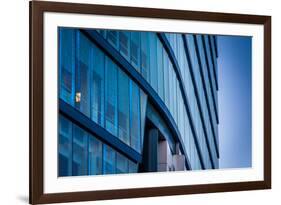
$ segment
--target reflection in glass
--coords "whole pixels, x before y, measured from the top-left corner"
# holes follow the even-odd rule
[[[127,75],[122,71],[119,68],[118,73],[118,120],[118,136],[121,140],[127,144],[130,144],[129,135],[129,79]]]
[[[60,29],[59,36],[60,34],[59,43],[60,43],[59,48],[59,56],[60,54],[59,63],[60,67],[59,74],[59,84],[60,89],[59,94],[60,94],[60,98],[71,105],[73,105],[74,101],[74,86],[75,72],[74,74],[75,66],[75,36],[76,32],[72,29],[62,28],[64,29]]]
[[[149,43],[150,59],[150,83],[154,90],[157,91],[158,84],[157,73],[157,41],[157,37],[155,33],[150,32],[149,35]]]
[[[116,164],[115,162],[116,158],[116,154],[114,150],[108,146],[104,144],[103,147],[103,174],[112,174],[116,173]]]
[[[60,115],[59,118],[59,143],[58,147],[59,153],[59,176],[71,176],[72,172],[72,126],[71,122],[67,120],[67,119]]]
[[[121,54],[128,60],[130,60],[130,54],[129,56],[130,52],[129,50],[130,48],[129,44],[130,40],[130,36],[128,32],[120,31],[119,34],[119,49]]]
[[[132,100],[131,109],[131,146],[139,152],[140,152],[140,95],[138,86],[133,82],[131,80],[131,96]]]
[[[144,78],[149,82],[150,79],[149,74],[150,74],[149,69],[149,37],[147,32],[141,32],[141,73]]]
[[[116,173],[128,173],[128,160],[122,155],[118,153],[116,155]]]
[[[83,175],[87,175],[87,140],[88,136],[86,132],[77,126],[75,124],[73,127],[73,151],[72,170],[72,175],[75,176]]]
[[[140,72],[140,33],[138,32],[131,32],[131,62],[132,64],[135,68],[136,69]]]
[[[91,116],[93,120],[97,123],[102,126],[104,126],[104,57],[105,59],[103,52],[95,46],[93,44],[93,65],[92,82],[91,93],[92,97],[91,102],[91,112],[92,110]]]
[[[84,35],[79,32],[78,35],[77,39],[78,55],[78,59],[76,71],[76,91],[75,96],[76,108],[77,108],[83,113],[88,116],[90,116],[90,69],[92,58],[91,53],[92,55],[92,49],[91,42]]]
[[[106,122],[105,126],[108,131],[112,134],[116,136],[117,136],[117,71],[116,66],[110,59],[106,57],[105,76],[106,80],[105,99],[105,114]]]
[[[92,136],[89,136],[89,162],[88,160],[89,174],[91,175],[95,175],[102,174],[102,143],[98,140]]]

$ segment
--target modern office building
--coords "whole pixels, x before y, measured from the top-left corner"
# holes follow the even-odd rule
[[[145,172],[192,170],[214,169],[218,168],[219,151],[218,142],[218,104],[217,93],[218,89],[217,48],[216,37],[211,35],[201,35],[147,32],[85,29],[59,28],[59,140],[58,154],[59,164],[58,176],[92,175]]]

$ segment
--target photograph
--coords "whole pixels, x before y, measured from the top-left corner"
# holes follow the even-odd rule
[[[30,86],[29,194],[30,203],[58,203],[131,198],[267,189],[271,188],[271,16],[204,11],[180,10],[55,2],[31,1],[30,6]]]
[[[58,34],[58,122],[58,148],[57,152],[58,162],[57,177],[96,175],[108,175],[156,172],[186,172],[203,170],[207,171],[215,169],[243,169],[252,167],[252,36],[208,34],[196,33],[159,32],[67,27],[59,26],[57,30]]]

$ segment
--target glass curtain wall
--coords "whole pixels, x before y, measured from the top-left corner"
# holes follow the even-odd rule
[[[141,99],[140,94],[141,90],[121,69],[118,65],[101,50],[80,31],[75,29],[59,28],[60,40],[60,59],[59,57],[60,66],[59,73],[60,89],[59,93],[60,99],[66,102],[70,105],[74,107],[97,124],[103,127],[111,134],[115,136],[141,154],[142,141],[141,130],[141,121],[144,122],[141,117],[145,118],[145,115],[141,115],[141,106]],[[140,59],[139,55],[141,47],[138,41],[141,35],[131,35],[126,32],[121,34],[116,31],[102,33],[107,38],[111,45],[118,49],[127,60],[131,59],[136,65],[140,65]],[[130,39],[134,40],[135,46],[129,43]],[[130,47],[133,47],[132,52],[131,56]],[[149,66],[147,59],[146,67]],[[142,106],[147,106],[144,102]],[[148,52],[148,46],[145,51]]]
[[[165,103],[177,125],[184,142],[184,145],[188,151],[188,158],[190,158],[192,169],[202,169],[199,158],[199,153],[195,146],[194,135],[190,130],[185,131],[186,127],[190,127],[190,121],[187,115],[187,111],[185,107],[179,81],[175,72],[173,65],[167,52],[156,33],[152,32],[125,32],[131,37],[129,42],[131,50],[130,57],[131,64],[144,78],[158,94],[162,101]],[[188,64],[183,47],[183,42],[179,41],[182,39],[182,35],[166,35],[176,56],[182,60],[177,59],[182,73],[187,73],[187,68]],[[197,121],[197,133],[201,145],[200,149],[204,149],[207,154],[206,142],[204,140],[202,132],[202,125]],[[208,155],[205,154],[204,161],[205,167],[212,167],[207,165],[208,161]],[[110,32],[105,30],[100,30],[99,33]],[[115,48],[123,55],[120,51],[121,48]],[[199,112],[198,108],[193,112]],[[139,57],[140,55],[140,65],[138,62]],[[123,31],[119,33],[125,33]],[[184,75],[190,75],[189,73]]]
[[[200,152],[205,168],[211,168],[210,156],[217,160],[214,155],[209,153],[201,119],[199,115],[200,105],[205,118],[208,114],[202,81],[199,74],[199,65],[198,58],[202,59],[206,56],[208,62],[202,61],[204,72],[204,78],[207,78],[205,64],[212,62],[212,53],[214,49],[210,47],[215,43],[212,38],[205,39],[205,37],[179,34],[167,34],[165,35],[174,53],[183,81],[183,85],[186,92],[189,105],[191,109],[191,114],[188,113],[184,101],[184,97],[182,93],[182,86],[177,76],[172,62],[157,33],[151,32],[137,32],[105,30],[98,30],[101,36],[133,66],[158,94],[159,97],[167,107],[177,126],[183,140],[192,169],[202,169],[199,158]],[[142,100],[142,95],[146,95],[122,70],[118,65],[93,43],[86,39],[80,31],[68,29],[60,29],[60,36],[66,36],[64,40],[60,42],[61,47],[69,48],[66,53],[61,54],[60,73],[67,73],[66,77],[61,74],[60,98],[71,105],[73,105],[92,120],[103,127],[109,132],[136,150],[141,153],[142,145],[144,116],[143,112],[145,104]],[[191,70],[194,73],[195,81],[200,102],[196,102],[195,85],[193,85]],[[183,37],[187,41],[190,58],[187,58],[186,51],[184,47]],[[205,122],[207,129],[208,137],[212,130],[210,122]],[[199,52],[199,56],[196,56],[194,40],[198,41]],[[69,61],[74,62],[77,57],[78,65],[76,69],[70,66]],[[215,104],[212,100],[212,121],[214,121]],[[214,142],[210,139],[212,152],[214,149]],[[217,136],[217,123],[213,123],[215,130]],[[199,151],[195,145],[196,139],[199,143]],[[86,96],[87,89],[92,96]],[[123,169],[120,167],[114,171],[118,172]],[[192,131],[191,126],[195,127],[195,133]],[[211,77],[214,80],[214,71]],[[209,84],[214,83],[211,79]],[[208,90],[208,97],[211,91]],[[205,44],[208,39],[209,44]],[[79,98],[79,103],[75,102]],[[121,163],[123,159],[118,159]],[[208,52],[204,53],[203,49]]]
[[[58,177],[69,176],[96,175],[107,174],[134,173],[138,172],[138,164],[136,163],[102,142],[95,136],[87,132],[83,129],[72,122],[65,117],[61,115],[59,117],[59,151],[58,156],[59,162]]]

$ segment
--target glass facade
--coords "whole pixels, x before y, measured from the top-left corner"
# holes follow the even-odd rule
[[[59,140],[58,144],[59,148],[59,158],[58,156],[59,164],[58,176],[71,176],[94,175],[108,174],[129,173],[135,173],[138,171],[138,167],[137,163],[129,159],[112,148],[104,143],[95,136],[89,133],[69,120],[65,116],[60,115],[59,120]]]
[[[153,102],[167,108],[168,112],[163,114],[171,117],[171,123],[176,125],[172,129],[178,130],[178,136],[172,136],[176,141],[180,137],[181,150],[191,167],[185,166],[187,170],[206,169],[218,168],[217,142],[218,138],[217,87],[216,81],[217,69],[215,47],[215,37],[208,35],[179,34],[167,33],[163,35],[153,32],[137,32],[105,30],[95,30],[98,41],[92,41],[93,36],[86,34],[87,30],[59,28],[59,76],[60,87],[59,98],[80,112],[124,144],[142,155],[146,133],[147,103],[151,103],[151,94],[141,82],[146,82],[157,95]],[[88,133],[82,130],[65,117],[60,118],[60,139],[63,143],[59,145],[59,167],[65,167],[59,170],[59,176],[95,174],[130,173],[138,171],[138,164],[115,151],[113,147],[99,141]],[[135,81],[136,77],[131,75],[125,67],[128,66],[137,71],[139,81]],[[106,54],[113,50],[118,53],[118,57]],[[116,60],[121,58],[128,63],[128,65]],[[104,44],[111,48],[105,52]],[[153,103],[157,111],[157,104]]]
[[[142,143],[141,140],[141,126],[140,89],[116,63],[103,52],[81,32],[79,30],[63,28],[59,30],[61,38],[67,35],[67,40],[75,43],[74,53],[76,53],[76,59],[74,55],[73,64],[77,64],[75,71],[75,78],[70,82],[71,75],[66,76],[70,78],[66,80],[63,72],[65,66],[64,62],[68,62],[70,54],[61,55],[60,62],[60,82],[66,82],[61,84],[70,84],[67,99],[66,96],[65,86],[60,85],[60,99],[71,105],[93,121],[121,140],[123,142],[133,148],[138,152],[141,152],[140,148]],[[114,32],[106,35],[108,39],[114,47],[121,45],[114,40],[114,36],[120,36],[118,32]],[[65,45],[68,49],[69,44],[61,41],[61,50]]]

